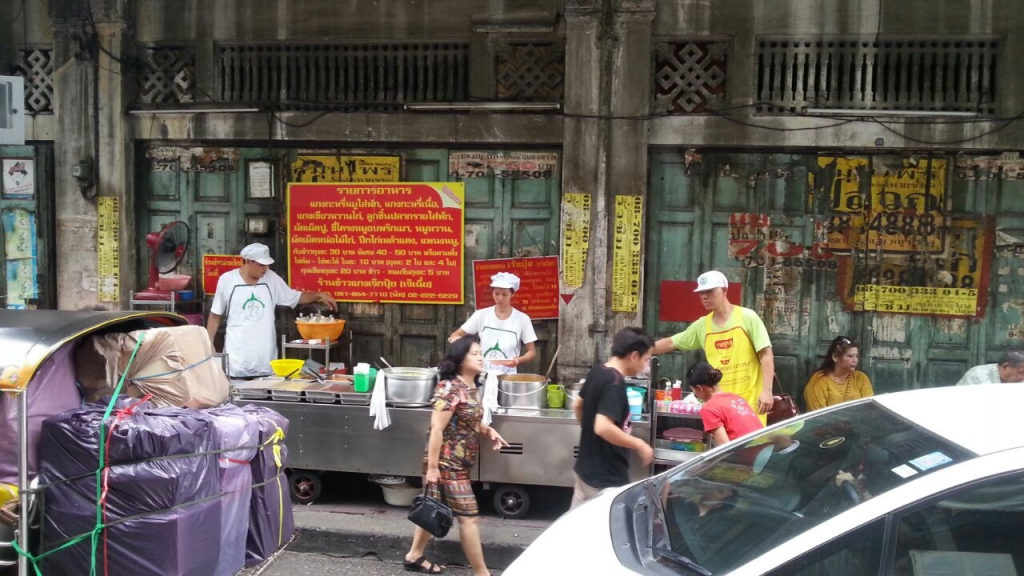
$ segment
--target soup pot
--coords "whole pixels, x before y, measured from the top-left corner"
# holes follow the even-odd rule
[[[391,404],[401,406],[421,406],[429,404],[437,383],[438,376],[436,368],[395,367],[383,369],[386,388],[386,401]]]
[[[514,408],[542,409],[546,406],[547,386],[547,379],[543,376],[535,374],[502,374],[497,377],[498,381],[498,402],[500,407]]]

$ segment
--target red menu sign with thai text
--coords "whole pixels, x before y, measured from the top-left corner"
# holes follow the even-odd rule
[[[202,286],[204,294],[210,296],[214,295],[217,283],[221,275],[227,272],[241,267],[242,263],[242,259],[240,255],[211,254],[202,254]]]
[[[494,305],[490,286],[491,276],[500,272],[509,272],[519,277],[521,281],[519,290],[515,293],[512,303],[513,307],[525,313],[532,319],[557,319],[559,315],[559,260],[557,256],[482,260],[473,260],[473,274],[476,299],[475,306],[480,309]]]
[[[463,275],[464,183],[291,183],[288,188],[288,225],[289,279],[292,287],[301,290],[330,292],[337,300],[400,303],[461,304],[464,299]]]

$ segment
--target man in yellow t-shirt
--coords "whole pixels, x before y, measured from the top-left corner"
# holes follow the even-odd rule
[[[773,404],[772,385],[774,374],[774,357],[769,336],[762,320],[754,311],[729,302],[727,294],[728,282],[724,274],[714,269],[698,276],[696,292],[700,294],[701,302],[710,313],[690,325],[687,329],[671,337],[659,339],[655,344],[654,354],[662,354],[677,350],[690,350],[703,348],[708,362],[715,368],[723,372],[723,378],[719,385],[723,390],[743,397],[751,406],[755,407],[763,423]]]

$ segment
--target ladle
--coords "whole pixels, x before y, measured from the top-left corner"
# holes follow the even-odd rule
[[[381,362],[388,368],[393,370],[393,367],[383,358],[385,357],[380,357]]]
[[[553,355],[547,371],[545,375],[545,381],[548,381],[551,373],[555,364],[560,350],[560,346],[558,346],[555,351]]]

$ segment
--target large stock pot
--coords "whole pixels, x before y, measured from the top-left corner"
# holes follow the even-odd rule
[[[389,404],[400,407],[419,406],[424,406],[429,404],[438,380],[438,374],[436,368],[394,367],[383,369],[386,388],[386,400]]]
[[[547,378],[541,375],[520,373],[521,374],[502,374],[498,376],[498,406],[509,408],[542,409],[546,407],[547,384]]]

